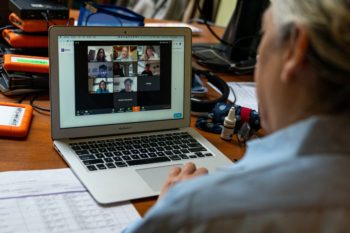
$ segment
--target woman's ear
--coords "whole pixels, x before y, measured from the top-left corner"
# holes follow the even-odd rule
[[[297,77],[300,70],[305,68],[305,63],[308,50],[309,46],[309,40],[307,32],[304,28],[300,26],[296,26],[291,33],[288,41],[285,46],[285,52],[283,57],[284,61],[284,66],[281,75],[281,79],[282,83],[286,83],[294,80],[294,77]]]

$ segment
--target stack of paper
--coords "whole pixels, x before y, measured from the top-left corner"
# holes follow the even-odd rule
[[[6,172],[0,173],[0,232],[5,233],[27,233],[31,232],[42,233],[40,232],[75,233],[85,232],[92,233],[111,233],[119,232],[127,225],[140,217],[135,208],[128,202],[116,205],[112,205],[107,207],[101,206],[96,203],[74,175],[69,169],[56,169],[54,170],[26,171],[14,172]]]

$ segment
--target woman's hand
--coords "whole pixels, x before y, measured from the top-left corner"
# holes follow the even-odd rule
[[[162,188],[158,199],[159,199],[168,191],[170,187],[179,182],[182,181],[190,179],[194,177],[204,175],[208,173],[207,169],[202,167],[197,169],[195,165],[196,164],[189,162],[191,163],[186,163],[182,168],[178,167],[176,167],[172,168],[165,183]]]

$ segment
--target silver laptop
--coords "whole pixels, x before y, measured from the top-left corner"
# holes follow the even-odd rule
[[[51,110],[51,128],[54,147],[97,201],[104,204],[158,195],[170,169],[174,166],[181,166],[190,161],[194,162],[199,167],[203,166],[208,168],[210,172],[221,166],[227,165],[232,162],[195,130],[190,128],[191,41],[191,30],[184,28],[129,28],[107,27],[52,27],[49,34]]]

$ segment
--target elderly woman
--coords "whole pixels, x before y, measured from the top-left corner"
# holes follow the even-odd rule
[[[269,133],[265,138],[252,141],[248,144],[247,152],[242,160],[227,170],[181,182],[205,172],[203,168],[196,169],[192,163],[180,168],[173,169],[163,189],[162,195],[157,204],[146,214],[145,218],[130,226],[126,232],[264,232],[347,232],[350,227],[350,144],[350,0],[274,0],[264,16],[262,30],[263,36],[258,52],[259,56],[255,74],[263,128]]]

